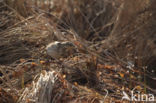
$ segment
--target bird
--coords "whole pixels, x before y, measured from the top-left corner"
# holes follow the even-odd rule
[[[46,47],[46,51],[48,55],[55,59],[64,58],[65,58],[71,55],[72,53],[73,55],[76,51],[76,48],[74,44],[72,42],[68,41],[58,42],[60,41],[57,41],[49,43]]]

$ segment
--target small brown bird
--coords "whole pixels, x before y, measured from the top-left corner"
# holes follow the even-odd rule
[[[53,42],[47,45],[46,50],[48,55],[55,59],[63,58],[67,57],[76,52],[76,48],[73,43],[69,42],[70,41],[60,42],[57,41]]]

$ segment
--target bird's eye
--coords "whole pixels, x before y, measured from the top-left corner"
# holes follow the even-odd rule
[[[60,41],[59,43],[58,41],[57,45],[61,45]]]

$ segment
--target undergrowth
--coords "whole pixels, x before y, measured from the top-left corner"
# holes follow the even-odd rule
[[[156,24],[156,9],[154,3],[156,3],[154,0],[150,1],[146,0],[98,0],[81,0],[77,1],[69,0],[47,0],[43,1],[37,0],[2,0],[0,3],[0,12],[1,16],[0,19],[2,22],[0,25],[0,78],[0,101],[11,103],[15,102],[20,103],[49,103],[53,102],[60,103],[67,103],[72,102],[76,103],[80,102],[89,103],[99,103],[104,102],[109,103],[113,101],[118,102],[129,102],[127,101],[122,101],[123,91],[130,95],[133,88],[145,94],[148,93],[156,94],[156,84],[155,80],[156,74],[156,32],[155,28]],[[77,53],[72,55],[67,58],[62,58],[58,60],[53,60],[49,57],[47,55],[45,51],[45,46],[49,43],[55,41],[70,41],[77,47],[78,51]]]

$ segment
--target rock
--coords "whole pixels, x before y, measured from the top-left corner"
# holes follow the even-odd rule
[[[76,52],[76,48],[75,48],[74,44],[68,41],[62,42],[54,41],[56,42],[53,42],[47,45],[46,50],[48,55],[55,59],[64,58],[65,58]]]

